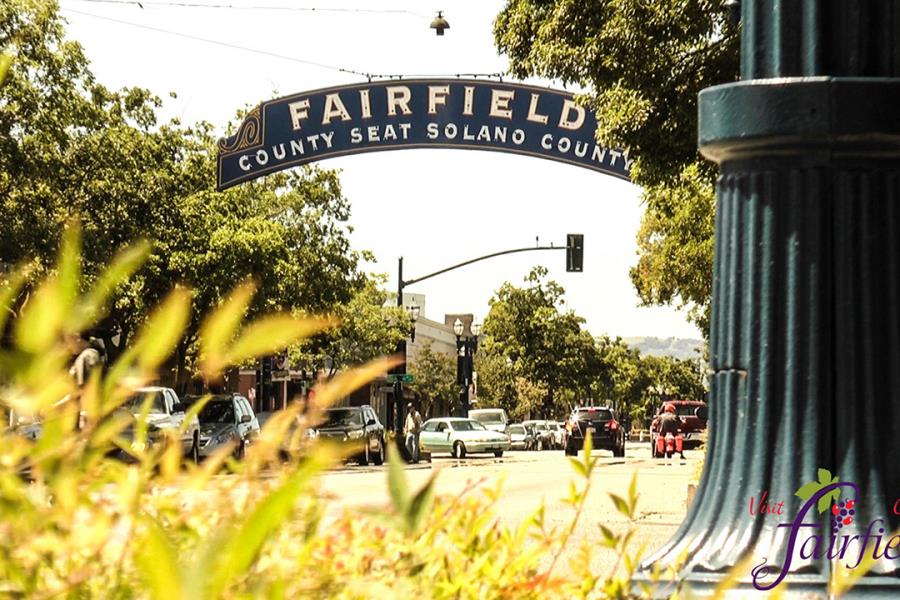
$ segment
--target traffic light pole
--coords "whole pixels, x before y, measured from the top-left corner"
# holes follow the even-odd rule
[[[400,264],[398,282],[398,306],[402,306],[402,290],[406,286],[423,281],[444,273],[478,262],[494,257],[516,253],[532,251],[559,250],[566,250],[567,246],[538,246],[532,247],[514,249],[497,252],[469,260],[440,270],[421,277],[416,278],[405,281],[402,280],[402,256],[400,259]]]
[[[581,272],[583,257],[583,235],[577,234],[568,234],[566,246],[540,246],[512,249],[493,253],[468,260],[421,277],[407,280],[403,280],[403,257],[398,258],[398,268],[397,307],[403,307],[403,291],[405,287],[486,259],[510,254],[535,251],[562,250],[567,250],[567,272]],[[393,391],[395,408],[394,429],[397,443],[402,452],[404,448],[403,431],[403,426],[405,415],[403,408],[403,389],[402,382],[399,377],[394,383]],[[406,339],[399,341],[396,352],[404,361],[389,372],[393,375],[404,375],[406,371]]]

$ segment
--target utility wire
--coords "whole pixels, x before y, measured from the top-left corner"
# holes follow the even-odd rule
[[[505,73],[467,73],[445,74],[376,74],[319,62],[302,59],[296,57],[239,45],[235,44],[174,31],[152,26],[68,8],[62,8],[67,12],[115,23],[201,42],[285,60],[342,73],[357,75],[369,79],[392,79],[438,77],[469,77],[476,78],[481,77],[502,79]],[[114,0],[90,0],[96,2],[107,1],[111,2]]]
[[[65,11],[98,19],[174,36],[192,40],[268,56],[330,70],[364,76],[368,74],[323,63],[312,61],[268,51],[251,48],[217,40],[211,39],[151,26],[81,11],[69,8],[63,8]]]
[[[404,14],[425,19],[432,18],[427,15],[403,9],[376,9],[329,7],[307,7],[264,5],[249,5],[245,6],[221,3],[180,2],[174,1],[146,0],[75,0],[82,2],[106,4],[131,5],[143,9],[147,7],[209,8],[213,9],[248,10],[261,10],[303,12],[361,13],[376,14]]]

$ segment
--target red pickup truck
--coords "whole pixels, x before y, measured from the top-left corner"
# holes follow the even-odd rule
[[[672,400],[665,403],[660,404],[650,426],[651,455],[656,458],[656,444],[658,417],[664,410],[665,404],[670,403],[675,406],[677,415],[682,421],[681,431],[683,435],[684,447],[696,447],[705,442],[708,416],[708,408],[706,403],[701,401],[679,400]]]

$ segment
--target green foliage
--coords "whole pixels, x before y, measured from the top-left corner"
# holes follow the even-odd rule
[[[637,350],[626,345],[620,338],[612,339],[604,336],[597,340],[601,359],[606,366],[603,376],[596,382],[595,389],[598,397],[611,399],[611,403],[624,418],[629,417],[642,422],[654,415],[662,397],[690,400],[704,400],[706,392],[705,374],[701,371],[699,361],[669,357],[643,356]]]
[[[714,166],[701,160],[697,151],[697,95],[703,88],[736,80],[739,70],[739,37],[736,29],[729,25],[724,0],[675,0],[668,2],[647,2],[643,0],[544,0],[507,0],[493,27],[498,50],[509,56],[511,74],[520,77],[540,76],[579,86],[587,91],[580,100],[596,112],[598,123],[597,139],[608,146],[627,148],[635,161],[631,173],[634,183],[643,186],[646,210],[639,235],[639,262],[630,274],[641,299],[646,304],[676,303],[690,308],[689,316],[706,335],[708,328],[708,308],[711,285]]]
[[[430,343],[421,348],[414,361],[410,363],[408,370],[414,375],[415,381],[408,386],[418,394],[422,403],[420,407],[423,416],[446,416],[432,414],[432,408],[436,401],[444,400],[450,408],[451,415],[459,397],[460,389],[456,382],[456,357],[439,352],[435,352]]]
[[[399,593],[432,598],[553,598],[596,597],[609,589],[625,590],[623,582],[605,581],[590,572],[591,552],[586,548],[568,567],[577,577],[556,575],[557,564],[582,518],[596,463],[588,443],[581,459],[572,461],[580,481],[571,487],[572,520],[562,531],[545,523],[542,509],[513,530],[500,526],[492,508],[502,489],[477,490],[473,483],[455,498],[436,495],[434,475],[417,490],[411,490],[396,450],[390,445],[387,481],[391,503],[388,511],[348,511],[325,518],[329,506],[315,492],[314,477],[341,456],[335,446],[303,443],[303,426],[296,427],[300,405],[292,405],[271,418],[240,464],[230,458],[232,448],[223,448],[201,465],[182,465],[182,448],[175,437],[152,438],[144,419],[139,419],[133,444],[121,437],[131,418],[121,419],[115,408],[156,375],[154,370],[180,337],[172,324],[186,324],[191,296],[186,289],[175,289],[106,373],[95,372],[87,386],[78,389],[66,373],[69,337],[82,331],[69,326],[96,294],[70,294],[72,278],[77,276],[78,229],[73,227],[53,273],[37,284],[35,295],[13,324],[51,322],[38,333],[21,331],[0,359],[0,404],[42,427],[35,441],[13,429],[0,438],[0,577],[3,593],[16,597],[133,597],[203,599],[265,597],[393,598]],[[260,352],[287,345],[329,323],[299,318],[280,322],[284,331],[242,324],[241,316],[252,297],[252,286],[240,285],[199,326],[207,376],[214,377],[230,358],[246,355],[244,339],[251,331]],[[327,406],[392,365],[390,361],[379,361],[344,373],[321,388],[305,423],[315,423]],[[633,521],[636,498],[633,484],[627,499],[612,497],[615,507]],[[108,456],[118,446],[135,460],[126,464]],[[278,456],[286,447],[292,458],[284,465]],[[616,548],[627,556],[624,537]],[[217,476],[227,464],[232,474]]]
[[[818,481],[809,482],[798,489],[795,495],[806,501],[821,490],[828,486],[838,482],[839,476],[833,476],[829,470],[821,468],[817,471]],[[832,502],[837,502],[841,495],[841,488],[836,488],[821,497],[817,503],[817,509],[820,514],[826,512],[831,506]]]
[[[491,301],[491,309],[485,321],[484,337],[476,357],[481,405],[503,407],[514,418],[563,416],[572,407],[591,400],[614,407],[624,421],[630,418],[641,420],[654,413],[662,395],[684,399],[703,399],[706,392],[705,374],[700,367],[699,361],[641,355],[639,351],[626,345],[621,339],[604,336],[594,339],[582,328],[583,320],[570,310],[564,310],[564,290],[554,281],[544,281],[545,271],[537,267],[526,278],[527,287],[518,287],[506,282]]]
[[[342,329],[306,341],[306,354],[321,356],[340,348],[372,348],[352,362],[363,362],[395,343],[403,322],[374,325],[392,314],[376,301],[376,283],[358,269],[362,254],[351,249],[348,234],[349,203],[342,193],[337,172],[307,168],[274,175],[221,193],[214,191],[216,143],[212,126],[203,122],[189,128],[175,121],[160,124],[156,116],[161,101],[139,87],[112,91],[96,82],[79,44],[66,40],[56,2],[11,0],[0,7],[0,48],[8,47],[16,60],[0,93],[0,200],[0,267],[29,262],[32,273],[15,298],[14,312],[24,305],[33,291],[32,282],[53,268],[56,248],[66,223],[77,217],[84,231],[84,252],[79,266],[87,285],[100,280],[104,268],[127,241],[154,237],[143,269],[121,286],[98,285],[105,297],[113,296],[101,321],[86,313],[80,320],[94,319],[96,336],[102,337],[113,359],[127,346],[147,313],[178,283],[192,289],[191,312],[184,333],[161,375],[169,382],[185,383],[198,369],[200,318],[222,302],[223,293],[252,277],[256,289],[241,318],[267,313],[324,314],[334,311],[343,323]],[[133,256],[122,256],[120,266],[127,271],[148,251],[137,247]]]
[[[331,357],[338,368],[343,369],[396,352],[398,342],[406,338],[409,330],[409,316],[404,309],[387,304],[388,294],[382,287],[386,278],[382,275],[368,277],[348,301],[332,305],[327,312],[337,322],[336,326],[291,349],[290,356],[292,364],[305,365],[308,370],[323,366],[326,356]]]
[[[630,276],[642,302],[648,305],[677,303],[680,307],[689,309],[689,317],[705,334],[709,329],[710,300],[712,291],[714,214],[715,210],[715,191],[710,177],[702,172],[697,164],[690,164],[675,179],[667,183],[645,187],[643,197],[646,208],[638,234],[638,262],[630,271]]]
[[[507,282],[502,285],[490,302],[491,309],[485,320],[483,350],[488,355],[500,356],[512,363],[515,376],[543,386],[547,392],[540,411],[546,418],[567,408],[556,404],[551,393],[563,389],[572,390],[582,397],[587,395],[593,378],[597,375],[601,367],[593,340],[588,332],[582,328],[584,320],[572,311],[562,309],[564,289],[553,281],[545,281],[547,270],[536,266],[525,279],[527,287],[517,287]]]

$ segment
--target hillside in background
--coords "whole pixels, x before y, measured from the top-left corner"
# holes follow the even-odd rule
[[[704,344],[702,339],[663,338],[649,337],[629,337],[622,340],[627,344],[639,350],[642,354],[656,356],[671,356],[680,359],[695,359],[701,355]]]

